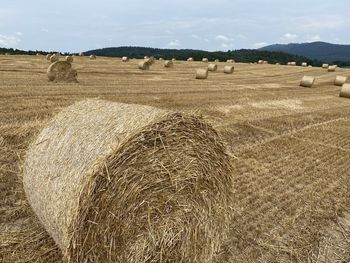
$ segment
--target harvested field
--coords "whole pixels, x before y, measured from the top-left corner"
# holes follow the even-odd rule
[[[234,186],[231,206],[235,215],[231,222],[229,238],[221,250],[220,262],[350,262],[349,238],[350,172],[348,165],[350,157],[350,99],[338,97],[341,87],[333,86],[336,75],[350,77],[350,70],[337,68],[336,72],[328,72],[321,68],[311,67],[249,64],[235,63],[235,74],[210,74],[208,79],[199,81],[194,78],[196,69],[203,67],[203,62],[188,62],[178,61],[172,70],[165,69],[162,62],[157,62],[147,71],[138,70],[139,60],[131,59],[129,63],[123,63],[120,59],[99,57],[95,62],[86,57],[74,57],[74,67],[79,75],[79,83],[52,83],[47,80],[46,71],[49,62],[43,56],[0,56],[0,262],[62,262],[62,253],[33,213],[25,197],[21,180],[23,163],[28,146],[53,116],[63,108],[83,99],[96,98],[118,102],[153,106],[162,109],[200,115],[218,131],[231,158]],[[317,80],[312,89],[299,87],[300,79],[305,75],[315,76]],[[218,72],[222,72],[226,63],[218,62]]]

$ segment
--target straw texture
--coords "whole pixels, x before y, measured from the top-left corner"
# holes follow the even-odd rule
[[[195,117],[173,113],[147,106],[123,104],[97,100],[87,100],[75,104],[65,109],[56,116],[40,134],[27,152],[24,168],[24,187],[28,200],[41,221],[63,252],[66,261],[71,262],[212,262],[217,257],[227,233],[232,184],[230,163],[218,136],[212,128]]]
[[[66,61],[56,61],[49,66],[47,70],[47,76],[49,80],[49,81],[62,82],[77,82],[77,71],[73,69],[72,68],[71,63],[70,63]]]

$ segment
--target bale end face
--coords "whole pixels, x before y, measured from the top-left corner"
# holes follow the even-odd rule
[[[174,66],[173,61],[169,60],[166,60],[164,63],[164,67],[169,68],[170,68]]]
[[[342,88],[339,95],[340,97],[349,98],[350,98],[350,84],[343,84]]]
[[[129,62],[129,58],[125,56],[123,57],[122,58],[122,62]]]
[[[150,68],[150,62],[147,60],[145,60],[138,63],[138,68],[141,70],[149,70]]]
[[[224,73],[227,74],[232,74],[234,71],[234,66],[225,66],[224,69]]]
[[[312,87],[315,81],[315,77],[311,76],[304,76],[301,81],[300,84],[300,86],[305,87]]]
[[[208,69],[197,69],[195,78],[198,79],[207,79],[208,75]]]
[[[335,80],[334,81],[334,85],[337,86],[341,86],[346,83],[346,82],[348,78],[349,77],[341,76],[336,76]]]
[[[217,70],[218,66],[216,65],[218,64],[209,64],[208,66],[208,70],[212,72],[218,71]]]

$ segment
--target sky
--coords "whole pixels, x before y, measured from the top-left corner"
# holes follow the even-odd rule
[[[182,49],[186,48],[213,51],[257,48],[271,44],[280,43],[296,43],[320,41],[342,44],[350,44],[350,0],[224,0],[150,0],[144,1],[129,0],[125,1],[117,0],[62,0],[58,1],[38,0],[1,0],[0,7],[0,47],[15,48],[26,50],[36,50],[70,52],[77,52],[106,47],[135,46]]]

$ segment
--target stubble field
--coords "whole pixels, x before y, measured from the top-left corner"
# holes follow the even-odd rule
[[[96,61],[83,57],[76,57],[73,66],[78,72],[79,84],[49,83],[46,77],[47,60],[42,56],[0,56],[0,262],[62,262],[60,251],[32,213],[23,193],[21,182],[21,168],[27,147],[51,116],[63,108],[85,98],[99,98],[119,102],[149,105],[161,108],[198,114],[213,125],[222,137],[226,145],[228,154],[232,157],[234,184],[234,219],[232,220],[230,238],[223,248],[226,262],[350,262],[350,218],[349,214],[350,196],[350,171],[349,167],[350,153],[350,99],[339,98],[340,87],[332,86],[336,75],[350,76],[350,70],[339,69],[333,74],[323,69],[286,66],[247,64],[236,63],[234,75],[222,74],[225,63],[218,63],[218,72],[209,74],[207,81],[194,79],[195,69],[207,67],[205,62],[175,62],[174,68],[164,68],[162,62],[158,61],[147,71],[137,70],[137,59],[124,64],[121,59],[98,57]],[[316,82],[313,88],[298,87],[303,75],[316,76]]]

